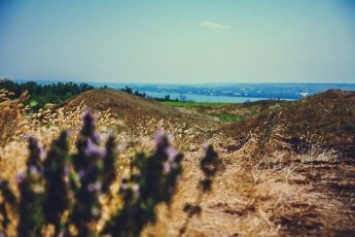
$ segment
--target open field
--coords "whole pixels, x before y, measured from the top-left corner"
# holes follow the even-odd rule
[[[123,177],[129,172],[131,159],[137,151],[152,151],[154,147],[152,141],[157,130],[163,129],[174,137],[173,144],[184,156],[182,163],[183,171],[170,205],[160,204],[157,209],[158,221],[154,224],[149,224],[140,236],[322,236],[355,236],[354,220],[355,216],[355,129],[355,93],[340,91],[330,91],[295,102],[267,101],[239,104],[186,104],[183,108],[178,104],[162,104],[151,100],[139,98],[122,92],[103,89],[86,92],[60,105],[52,106],[50,110],[41,112],[30,117],[25,116],[21,102],[24,98],[16,101],[6,100],[1,101],[0,114],[2,121],[0,156],[0,179],[9,179],[12,187],[16,189],[16,174],[23,169],[28,155],[26,134],[34,135],[47,149],[52,140],[59,136],[59,132],[64,129],[70,129],[69,147],[74,152],[81,121],[81,114],[88,106],[98,112],[97,129],[103,141],[107,140],[109,134],[115,134],[118,152],[116,159],[117,179],[112,187],[116,194]],[[205,155],[201,145],[207,142],[213,145],[222,163],[221,167],[213,180],[211,192],[202,193],[197,187],[203,176],[200,166],[201,158]],[[187,203],[201,208],[199,215],[189,215],[184,209]],[[109,210],[123,202],[116,195],[110,203],[104,199],[103,203]],[[16,227],[14,220],[9,231],[13,234]],[[7,98],[4,92],[1,98]],[[12,120],[6,119],[11,115]],[[99,221],[97,228],[101,228]]]

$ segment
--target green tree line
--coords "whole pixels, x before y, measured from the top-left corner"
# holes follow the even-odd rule
[[[71,82],[60,82],[51,84],[43,85],[37,83],[33,81],[23,82],[25,83],[19,83],[12,81],[8,79],[2,79],[0,82],[0,89],[4,89],[10,91],[14,93],[14,98],[16,98],[26,91],[29,91],[30,98],[26,101],[26,105],[29,105],[31,112],[35,112],[44,107],[48,103],[52,103],[56,104],[61,103],[72,97],[89,90],[94,89],[94,87],[86,83],[81,83],[79,84]]]

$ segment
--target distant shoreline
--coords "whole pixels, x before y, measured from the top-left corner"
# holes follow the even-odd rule
[[[118,90],[126,87],[130,87],[135,92],[145,93],[149,98],[163,98],[168,96],[173,100],[203,102],[240,103],[251,102],[261,100],[285,100],[292,101],[304,98],[308,96],[323,92],[330,89],[338,89],[348,91],[355,91],[355,83],[239,83],[203,84],[205,85],[198,84],[192,85],[180,84],[182,85],[174,84],[145,84],[123,83],[87,82],[73,82],[78,84],[82,83],[86,83],[93,86],[95,88],[102,88],[106,87]],[[60,81],[35,81],[36,83],[44,85],[47,84],[55,84]],[[26,80],[13,80],[19,83],[27,82]],[[67,81],[62,81],[60,82],[64,83]]]

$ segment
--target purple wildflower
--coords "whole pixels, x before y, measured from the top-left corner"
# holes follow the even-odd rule
[[[64,175],[69,175],[70,173],[70,169],[67,165],[64,169]]]
[[[167,138],[165,134],[165,131],[162,129],[158,131],[155,136],[155,142],[158,149],[164,149],[168,146],[168,142]]]
[[[87,145],[84,152],[85,152],[86,157],[87,156],[99,157],[103,157],[107,154],[106,153],[105,149],[100,149],[90,138],[88,139],[87,140]]]
[[[91,183],[87,186],[87,190],[90,192],[102,190],[101,189],[102,186],[100,182],[95,182],[97,183]]]
[[[30,148],[31,147],[36,147],[37,145],[37,139],[31,136],[29,137],[28,138]]]
[[[91,109],[87,109],[87,110],[83,112],[82,117],[84,121],[85,122],[92,127],[95,127],[96,125],[95,118],[93,113]]]
[[[81,116],[83,118],[81,119],[85,119],[87,116],[91,116],[92,112],[93,111],[89,108],[87,109],[83,112]]]
[[[80,170],[78,173],[80,181],[81,180],[83,180],[85,178],[86,174],[85,170],[81,169],[83,170]]]
[[[46,154],[43,144],[42,144],[38,146],[40,153],[39,152],[39,157],[42,161],[46,158]]]
[[[95,189],[95,188],[94,184],[90,183],[87,187],[87,189],[89,192],[93,192]]]
[[[16,177],[17,182],[20,183],[24,182],[26,178],[26,174],[24,172],[20,172]]]
[[[178,152],[174,147],[170,146],[167,148],[166,147],[166,151],[165,149],[167,156],[168,154],[168,160],[171,162],[175,160],[175,158],[178,154]]]
[[[100,142],[100,136],[98,132],[96,130],[92,135],[92,139],[95,144],[99,144]]]
[[[30,174],[38,173],[36,172],[38,171],[36,167],[32,165],[32,166],[29,167]]]
[[[210,144],[206,142],[207,143],[202,144],[202,146],[203,150],[207,152],[209,150]]]

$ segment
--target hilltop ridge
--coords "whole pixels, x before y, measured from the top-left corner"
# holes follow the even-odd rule
[[[128,126],[134,128],[135,124],[142,120],[146,119],[147,120],[154,119],[158,121],[163,120],[170,120],[174,122],[178,121],[192,124],[206,124],[206,126],[214,126],[216,122],[208,120],[203,115],[188,113],[184,113],[174,108],[166,106],[152,99],[139,97],[133,95],[125,92],[111,89],[95,89],[83,93],[58,106],[63,107],[65,111],[73,110],[75,108],[83,101],[89,107],[98,111],[103,111],[109,109],[113,118],[119,119],[123,119]]]

